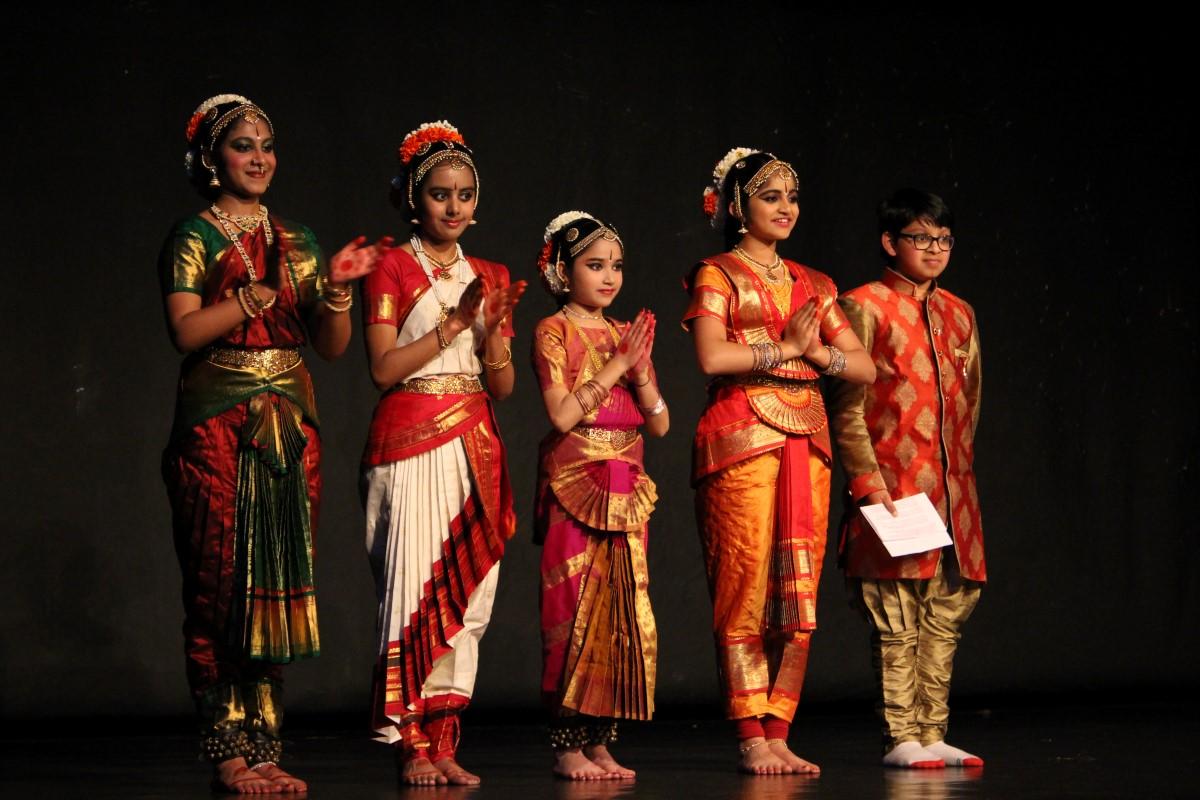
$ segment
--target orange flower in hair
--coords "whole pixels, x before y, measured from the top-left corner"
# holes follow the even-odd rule
[[[407,135],[398,149],[398,156],[402,164],[408,165],[413,157],[423,152],[422,148],[428,151],[428,146],[435,142],[448,141],[465,145],[464,139],[460,132],[446,120],[430,123],[425,123]]]

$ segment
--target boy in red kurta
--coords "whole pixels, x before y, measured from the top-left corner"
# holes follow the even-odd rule
[[[979,342],[974,312],[965,301],[941,288],[936,281],[950,261],[953,215],[939,196],[904,188],[878,206],[879,229],[887,266],[881,278],[844,294],[838,300],[878,370],[874,385],[837,384],[831,419],[852,502],[843,522],[840,557],[854,600],[872,626],[873,663],[882,694],[885,765],[909,768],[983,765],[981,758],[945,743],[952,662],[962,626],[975,607],[986,576],[978,500],[973,469],[973,439],[979,411],[981,374]],[[858,506],[881,503],[895,514],[893,500],[924,492],[950,530],[952,546],[902,557],[891,557],[858,510]]]

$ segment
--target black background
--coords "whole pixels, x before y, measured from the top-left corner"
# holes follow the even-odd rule
[[[660,629],[659,704],[717,703],[708,600],[687,480],[691,434],[704,400],[703,382],[678,321],[686,301],[679,279],[693,261],[721,248],[698,211],[711,166],[733,144],[766,148],[795,163],[802,180],[802,221],[783,251],[852,288],[879,273],[873,205],[896,186],[914,184],[941,193],[958,213],[958,247],[942,284],[974,304],[984,340],[985,392],[976,456],[991,581],[961,646],[954,683],[959,695],[1009,699],[1063,692],[1132,700],[1193,686],[1197,672],[1197,402],[1196,159],[1189,44],[1170,22],[962,18],[923,13],[813,13],[791,5],[389,4],[385,7],[303,16],[288,6],[122,3],[70,17],[37,12],[7,27],[4,150],[3,414],[0,561],[0,715],[11,718],[186,712],[177,574],[158,462],[169,429],[178,360],[166,337],[153,262],[171,222],[203,207],[183,179],[184,127],[194,106],[213,93],[241,92],[265,107],[278,129],[279,173],[267,200],[273,211],[311,226],[329,253],[355,235],[403,234],[406,227],[386,201],[396,145],[418,123],[447,117],[463,131],[481,169],[481,207],[463,246],[531,280],[544,224],[563,209],[586,208],[619,226],[627,246],[626,286],[613,311],[623,319],[649,305],[662,321],[655,355],[674,425],[666,440],[648,442],[646,463],[662,497],[651,523],[651,589]],[[357,337],[346,357],[330,365],[310,356],[323,421],[325,496],[317,549],[323,657],[288,668],[291,709],[365,712],[375,643],[375,600],[364,551],[356,466],[375,399]],[[535,284],[517,314],[518,389],[500,409],[521,526],[506,555],[492,625],[483,644],[477,706],[532,709],[538,702],[537,549],[528,542],[536,443],[548,428],[527,358],[530,329],[554,306]],[[832,553],[828,555],[805,702],[861,701],[872,695],[865,624],[849,610]]]

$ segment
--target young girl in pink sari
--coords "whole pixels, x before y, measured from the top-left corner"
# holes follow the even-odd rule
[[[636,773],[618,764],[607,748],[616,739],[617,719],[650,720],[653,710],[657,637],[647,590],[647,521],[657,498],[655,485],[643,471],[641,425],[653,436],[665,436],[670,419],[650,361],[656,320],[644,309],[632,323],[621,323],[602,315],[622,286],[623,244],[614,229],[584,212],[574,211],[557,216],[548,227],[538,267],[546,287],[562,305],[557,313],[540,321],[534,333],[533,362],[553,429],[540,446],[535,540],[543,545],[541,595],[543,654],[543,694],[552,715],[550,737],[555,753],[554,773],[570,780],[632,779]]]

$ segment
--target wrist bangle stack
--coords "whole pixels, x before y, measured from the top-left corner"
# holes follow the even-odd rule
[[[253,282],[244,287],[248,295],[248,299],[252,301],[254,305],[258,308],[260,313],[272,307],[275,303],[278,297],[278,292],[269,300],[264,302],[257,291]]]
[[[512,360],[512,355],[511,348],[505,344],[505,352],[502,358],[496,362],[490,362],[483,358],[481,360],[485,367],[491,370],[496,371],[502,370],[508,366]]]
[[[750,344],[754,356],[754,360],[751,371],[768,371],[778,366],[784,360],[780,344],[776,342]]]
[[[845,370],[846,364],[846,357],[843,351],[832,345],[825,345],[826,350],[830,358],[830,364],[824,369],[820,370],[821,374],[828,376],[836,376],[840,374]]]
[[[592,379],[583,384],[574,394],[585,415],[599,407],[609,396],[610,391]]]
[[[252,319],[262,317],[264,311],[273,306],[277,298],[273,297],[268,301],[263,301],[256,291],[252,283],[240,287],[236,290],[227,290],[225,295],[234,297],[238,303],[246,317]]]
[[[332,311],[336,313],[343,313],[349,311],[353,304],[353,294],[351,288],[337,289],[331,289],[326,286],[326,291],[320,296],[320,300]]]

